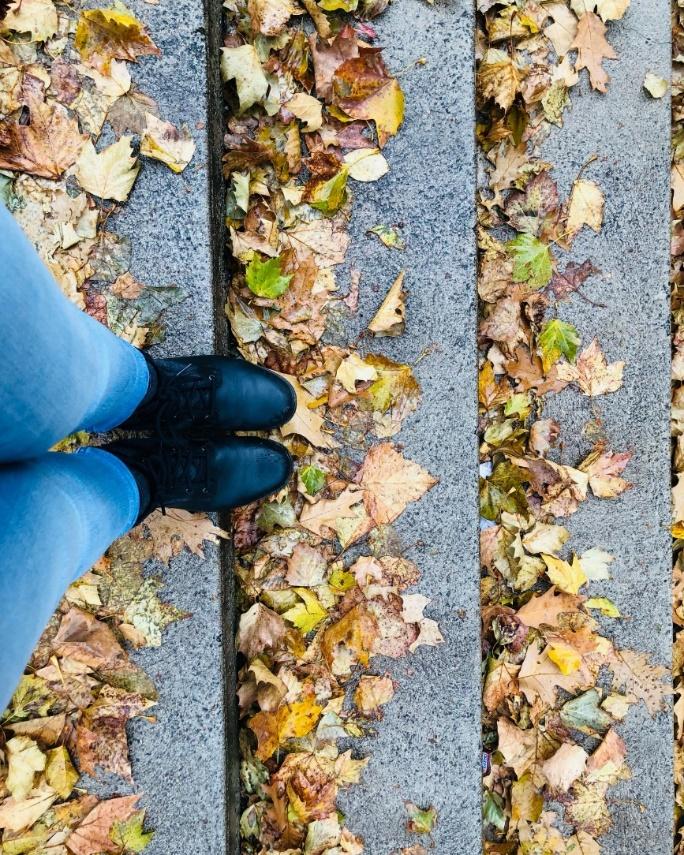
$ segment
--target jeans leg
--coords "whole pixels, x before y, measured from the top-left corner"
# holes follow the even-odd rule
[[[30,243],[5,207],[0,204],[0,462],[31,458],[43,453],[59,440],[79,429],[98,431],[111,429],[126,420],[144,397],[149,385],[149,371],[145,359],[137,349],[117,337],[95,320],[79,310],[64,296]]]
[[[94,564],[112,542],[133,527],[139,512],[139,491],[133,475],[118,458],[100,449],[88,448],[73,454],[49,453],[30,461],[0,465],[0,605],[0,712],[6,707],[42,632],[68,586]]]

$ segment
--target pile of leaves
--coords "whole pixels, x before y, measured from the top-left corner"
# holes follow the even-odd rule
[[[676,826],[675,852],[679,855],[684,854],[684,630],[684,525],[684,226],[682,220],[684,216],[684,79],[683,75],[684,51],[684,5],[680,0],[673,5],[672,154],[672,186],[673,190],[672,213],[671,275],[673,356],[672,376],[673,390],[672,418],[673,454],[673,551],[673,624],[674,628],[673,671],[674,687],[677,698],[675,705],[675,804]]]
[[[602,230],[604,194],[585,167],[564,200],[540,147],[553,126],[561,127],[572,89],[586,68],[592,89],[605,93],[610,80],[604,61],[618,58],[606,38],[608,24],[626,14],[630,0],[572,0],[565,2],[479,0],[478,65],[478,137],[483,165],[479,205],[480,384],[482,563],[484,786],[485,851],[492,853],[599,853],[599,839],[612,825],[606,796],[611,785],[629,776],[625,745],[616,728],[631,706],[642,701],[652,714],[662,708],[666,671],[637,652],[619,649],[601,630],[597,617],[620,619],[618,606],[587,588],[609,578],[613,557],[597,545],[578,556],[568,549],[569,531],[563,523],[586,501],[610,501],[632,487],[623,474],[632,455],[612,448],[595,423],[584,435],[595,437],[583,460],[560,463],[561,424],[543,414],[547,398],[564,390],[599,400],[622,386],[623,362],[609,362],[597,341],[583,342],[579,330],[561,318],[564,301],[584,298],[583,283],[599,274],[589,259],[581,264],[561,261],[581,229]],[[602,677],[612,673],[610,689]]]
[[[404,333],[407,274],[386,283],[386,296],[359,342],[344,344],[344,325],[357,311],[362,274],[344,264],[350,241],[348,225],[358,183],[382,179],[390,167],[382,151],[403,122],[404,98],[399,82],[386,68],[372,22],[388,4],[383,0],[303,0],[303,9],[289,0],[228,1],[228,31],[221,57],[227,104],[224,167],[228,187],[226,216],[234,265],[226,311],[239,349],[246,359],[278,371],[294,385],[299,403],[295,417],[277,433],[294,455],[297,471],[279,495],[239,511],[234,518],[234,542],[242,612],[238,632],[243,811],[241,820],[242,852],[329,855],[363,852],[363,843],[345,826],[335,804],[339,790],[357,782],[368,761],[340,748],[338,741],[369,734],[396,690],[391,677],[371,671],[374,656],[404,657],[421,645],[435,645],[442,641],[437,624],[423,614],[429,599],[407,590],[421,578],[418,567],[404,556],[394,521],[436,483],[431,474],[404,456],[393,439],[419,403],[420,389],[411,367],[369,350],[380,338]],[[402,251],[405,244],[398,228],[380,223],[366,239],[378,242],[378,252]],[[407,806],[409,827],[420,834],[433,825],[433,812]]]
[[[144,285],[131,276],[131,242],[107,228],[112,216],[130,194],[144,158],[156,159],[179,173],[191,160],[195,146],[188,132],[159,119],[156,103],[132,84],[129,62],[160,52],[142,25],[122,6],[78,12],[78,4],[55,4],[50,0],[17,0],[3,5],[0,17],[0,198],[17,218],[67,297],[134,345],[152,344],[163,336],[161,311],[184,296],[181,287]],[[144,564],[152,557],[167,562],[186,545],[201,556],[203,542],[226,535],[204,516],[177,512],[151,516],[144,527],[115,544],[96,566],[70,588],[41,639],[24,676],[0,722],[0,825],[3,854],[80,855],[141,852],[150,840],[137,794],[101,800],[89,794],[81,775],[116,774],[127,789],[132,780],[125,724],[134,717],[151,718],[157,692],[148,676],[128,658],[126,647],[159,647],[165,625],[187,616],[159,599],[160,579],[143,575]],[[59,445],[66,452],[89,439],[78,435]]]

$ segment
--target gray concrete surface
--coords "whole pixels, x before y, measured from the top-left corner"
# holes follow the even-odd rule
[[[476,330],[474,228],[475,173],[473,85],[473,3],[457,0],[431,7],[420,0],[402,0],[375,22],[389,68],[399,73],[406,96],[406,123],[399,136],[385,148],[392,172],[378,183],[356,187],[350,260],[362,273],[358,331],[365,329],[397,273],[405,268],[408,293],[407,331],[403,337],[364,342],[364,349],[415,364],[427,348],[428,354],[415,368],[423,389],[423,406],[407,421],[397,439],[406,444],[406,455],[428,468],[442,483],[404,513],[395,524],[409,548],[406,554],[420,566],[424,577],[415,589],[434,599],[425,614],[438,620],[447,643],[437,648],[422,648],[404,661],[374,659],[372,673],[391,673],[400,685],[374,737],[354,746],[372,757],[361,784],[350,789],[341,801],[348,827],[365,838],[367,855],[387,855],[421,841],[406,831],[405,799],[438,809],[433,852],[476,854],[481,848],[480,690],[476,400]],[[405,254],[385,249],[365,231],[378,224],[404,224]],[[424,55],[428,64],[417,67],[413,64]]]
[[[219,555],[216,547],[207,547],[205,561],[185,553],[174,560],[169,569],[152,565],[149,572],[159,572],[167,583],[163,595],[180,608],[192,613],[192,619],[174,624],[165,633],[163,647],[138,653],[135,658],[155,680],[159,693],[156,725],[138,721],[131,726],[131,749],[136,789],[145,794],[142,804],[148,809],[149,825],[157,831],[148,855],[185,855],[189,852],[223,855],[226,820],[221,579]],[[127,5],[146,23],[163,56],[144,59],[131,69],[137,86],[157,100],[162,117],[177,124],[188,123],[198,146],[194,159],[182,175],[175,175],[163,164],[146,159],[130,200],[114,222],[114,230],[130,236],[133,250],[132,272],[145,284],[182,285],[190,297],[167,313],[167,339],[155,352],[162,355],[214,352],[215,344],[208,151],[207,73],[204,5],[186,0],[163,0],[156,6],[137,0]]]
[[[542,151],[544,158],[560,166],[553,173],[566,193],[582,165],[595,153],[600,158],[583,173],[599,183],[606,195],[605,225],[599,237],[586,230],[577,238],[571,257],[578,262],[589,258],[604,274],[591,279],[584,290],[589,297],[607,308],[595,308],[577,297],[560,307],[559,316],[577,325],[585,346],[597,336],[610,361],[626,360],[624,388],[615,394],[590,400],[569,389],[553,399],[546,412],[561,421],[564,444],[563,462],[576,463],[591,449],[591,440],[581,432],[588,421],[599,418],[614,450],[632,450],[635,456],[625,474],[636,488],[616,500],[591,500],[568,522],[576,552],[597,545],[615,555],[611,583],[591,582],[591,592],[613,598],[627,619],[604,622],[619,645],[650,653],[659,664],[671,664],[671,588],[669,418],[669,162],[670,117],[668,98],[656,102],[641,89],[647,71],[669,78],[670,62],[669,4],[664,0],[635,0],[624,20],[610,25],[608,37],[622,59],[605,64],[612,78],[606,96],[590,92],[585,80],[575,95],[563,129],[554,132]],[[672,852],[673,773],[672,768],[672,721],[669,713],[651,719],[643,706],[633,710],[620,731],[626,741],[633,779],[611,790],[609,800],[614,820],[613,830],[601,842],[605,855],[631,855],[637,851],[660,855]]]

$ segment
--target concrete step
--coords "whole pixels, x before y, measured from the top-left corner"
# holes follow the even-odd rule
[[[569,390],[549,398],[548,415],[561,422],[565,462],[580,461],[591,449],[592,441],[582,430],[592,420],[600,423],[614,449],[635,453],[625,476],[636,486],[615,500],[586,503],[568,522],[576,552],[598,545],[615,556],[610,583],[591,583],[592,594],[609,596],[628,619],[604,622],[607,631],[618,646],[649,653],[658,664],[670,666],[672,649],[670,502],[670,339],[669,335],[670,99],[655,100],[642,89],[648,71],[668,79],[671,66],[669,4],[663,0],[633,2],[624,19],[610,24],[609,38],[620,59],[609,64],[611,79],[606,95],[590,92],[586,80],[573,97],[572,111],[566,112],[564,127],[555,131],[543,148],[542,156],[558,166],[553,173],[565,191],[592,155],[598,156],[582,176],[595,180],[606,194],[605,223],[599,236],[585,230],[574,243],[571,259],[581,262],[588,258],[603,272],[589,281],[585,294],[605,309],[575,298],[561,307],[560,316],[578,327],[585,346],[597,336],[609,360],[625,360],[624,387],[614,394],[590,399]],[[619,730],[627,746],[627,761],[633,776],[609,791],[613,828],[601,841],[602,852],[614,855],[645,851],[662,855],[672,852],[673,782],[672,753],[672,719],[669,709],[652,718],[642,704],[632,710]]]

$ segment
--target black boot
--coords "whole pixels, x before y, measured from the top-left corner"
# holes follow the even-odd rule
[[[236,431],[269,430],[280,426],[291,420],[296,411],[296,398],[294,390],[288,382],[270,370],[252,364],[244,360],[215,356],[199,356],[169,359],[156,359],[144,354],[150,367],[151,381],[150,390],[141,404],[121,428],[136,431],[155,430],[159,433],[168,427],[175,432],[197,429]]]
[[[136,477],[141,492],[141,509],[138,523],[156,508],[179,508],[188,510],[209,512],[229,509],[244,505],[277,492],[288,482],[292,472],[292,460],[287,450],[277,443],[255,437],[232,437],[210,442],[185,438],[169,441],[162,439],[140,439],[116,441],[102,447],[123,461]]]

